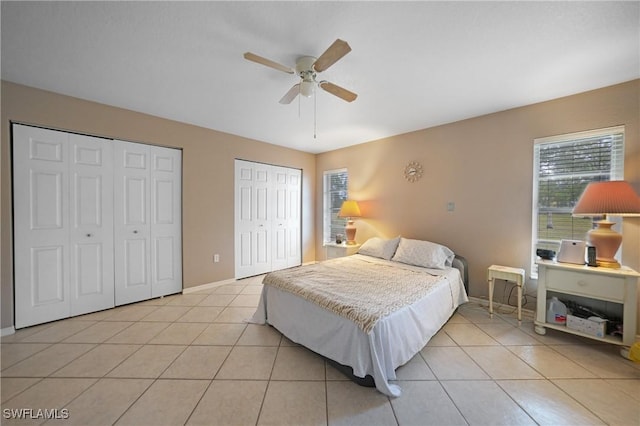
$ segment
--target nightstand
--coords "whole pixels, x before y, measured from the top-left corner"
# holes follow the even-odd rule
[[[589,338],[622,346],[620,353],[623,357],[628,358],[630,346],[635,342],[637,302],[637,285],[640,274],[629,268],[612,269],[601,267],[593,267],[543,260],[538,260],[538,280],[537,303],[535,330],[538,334],[546,334],[546,327]],[[591,299],[616,303],[623,305],[623,338],[608,335],[598,337],[569,328],[564,325],[546,323],[546,306],[549,292],[580,296]]]
[[[491,265],[487,271],[487,279],[489,287],[489,308],[490,316],[493,317],[493,301],[494,283],[495,279],[499,279],[507,281],[514,282],[517,287],[517,317],[518,321],[521,321],[521,313],[522,291],[525,279],[525,273],[524,269],[497,265]]]
[[[324,243],[326,259],[330,259],[342,257],[352,255],[356,253],[361,245],[362,244],[348,245],[345,243],[338,244],[334,242],[328,242]]]

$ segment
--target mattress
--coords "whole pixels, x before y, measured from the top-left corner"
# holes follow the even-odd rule
[[[378,391],[390,396],[401,396],[400,386],[390,383],[396,378],[395,370],[410,360],[447,321],[459,305],[468,301],[460,271],[456,268],[428,269],[358,254],[269,274],[265,278],[259,305],[250,322],[260,324],[270,324],[292,341],[301,345],[340,364],[351,367],[355,376],[363,378],[370,374]],[[388,293],[388,303],[373,307],[359,301],[360,299],[379,305],[378,298],[370,295],[374,280],[380,280],[383,293]],[[297,283],[278,283],[290,276]],[[306,283],[314,282],[317,290],[308,289]],[[397,279],[387,280],[389,270]],[[317,292],[326,293],[324,298],[317,298]],[[410,276],[410,285],[401,277]],[[353,305],[359,305],[355,314]],[[369,284],[360,285],[363,280]],[[343,311],[341,306],[350,308]]]

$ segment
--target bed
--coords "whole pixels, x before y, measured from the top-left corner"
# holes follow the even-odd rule
[[[269,273],[263,280],[263,288],[258,307],[250,322],[258,324],[270,324],[289,339],[323,356],[343,371],[347,369],[358,384],[373,385],[384,394],[396,397],[401,395],[400,386],[389,382],[396,378],[395,370],[413,358],[448,320],[460,304],[467,302],[467,262],[444,246],[434,243],[397,237],[389,240],[369,239],[355,255]]]

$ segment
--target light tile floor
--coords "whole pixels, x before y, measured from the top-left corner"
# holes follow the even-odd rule
[[[373,389],[354,385],[317,355],[293,343],[271,327],[247,324],[243,321],[253,314],[259,299],[261,276],[200,292],[157,299],[25,329],[1,340],[1,424],[38,424],[44,422],[37,409],[57,410],[59,419],[46,422],[70,425],[142,425],[187,424],[220,425],[316,424],[323,425],[446,425],[519,425],[536,424],[577,425],[601,424],[638,426],[640,422],[640,365],[621,358],[616,347],[550,330],[544,337],[534,333],[532,319],[526,317],[519,327],[512,313],[497,313],[490,319],[486,307],[474,302],[463,305],[420,353],[396,372],[404,395],[392,400]],[[11,418],[12,409],[32,409],[27,420]]]

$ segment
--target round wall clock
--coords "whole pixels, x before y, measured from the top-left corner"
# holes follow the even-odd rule
[[[410,182],[415,182],[421,178],[423,174],[423,168],[421,164],[417,162],[411,162],[407,164],[404,170],[404,175],[406,179]]]

